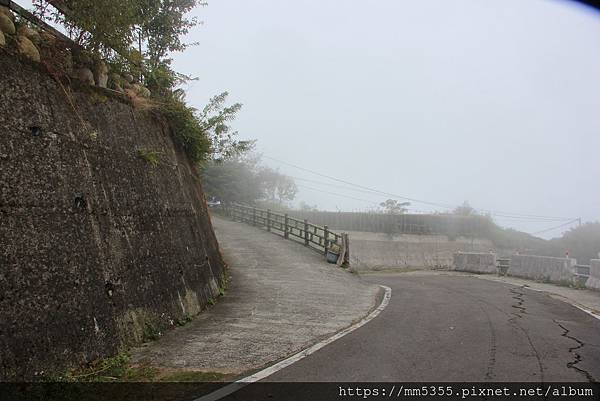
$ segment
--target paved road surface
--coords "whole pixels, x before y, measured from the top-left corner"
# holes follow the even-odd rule
[[[396,274],[387,276],[373,276],[368,278],[371,282],[389,285],[393,291],[389,306],[373,321],[297,363],[269,377],[265,381],[579,381],[600,380],[600,321],[572,306],[541,293],[506,284],[465,277]]]
[[[212,221],[231,276],[230,286],[225,296],[219,299],[214,307],[202,313],[186,326],[169,332],[160,340],[135,350],[132,355],[134,362],[143,362],[165,370],[207,371],[234,374],[258,368],[306,348],[320,339],[328,337],[367,315],[378,303],[379,287],[333,265],[326,263],[323,256],[301,245],[248,225],[213,217]]]

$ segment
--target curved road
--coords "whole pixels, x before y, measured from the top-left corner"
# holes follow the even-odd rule
[[[417,275],[397,274],[385,276],[371,276],[367,280],[392,287],[392,297],[387,308],[373,321],[299,362],[268,377],[266,381],[524,381],[600,381],[600,320],[568,304],[551,298],[541,293],[510,285],[473,278],[438,275]]]
[[[537,382],[594,382],[600,378],[600,320],[568,304],[522,287],[474,278],[420,273],[368,277],[367,281],[390,286],[394,292],[386,309],[372,321],[305,358],[267,377],[263,382]],[[247,394],[263,396],[264,389],[282,391],[286,397],[295,395],[285,393],[285,388],[270,388],[249,386],[224,398],[230,400],[244,399]],[[315,392],[320,390],[307,386],[301,388]]]

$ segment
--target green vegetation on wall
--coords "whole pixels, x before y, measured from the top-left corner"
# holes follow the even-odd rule
[[[188,17],[191,10],[206,3],[196,0],[127,0],[116,3],[110,0],[34,0],[35,14],[43,20],[61,25],[73,41],[83,48],[73,47],[74,62],[80,67],[98,65],[100,59],[108,65],[110,79],[109,84],[113,89],[131,88],[129,95],[134,97],[151,98],[140,103],[165,117],[173,131],[175,141],[188,155],[194,163],[202,163],[212,159],[220,160],[232,157],[248,147],[248,142],[236,140],[237,132],[232,132],[229,125],[243,105],[237,103],[226,107],[227,92],[214,96],[200,112],[186,103],[184,91],[179,86],[194,78],[173,70],[171,53],[184,51],[189,45],[184,40],[187,33],[198,24],[198,19]],[[47,60],[46,65],[53,64],[52,60]]]

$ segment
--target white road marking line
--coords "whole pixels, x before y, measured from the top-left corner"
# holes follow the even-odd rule
[[[577,305],[572,305],[579,309],[583,311],[600,320],[600,315],[597,314],[591,310],[581,307]]]
[[[585,307],[580,306],[574,301],[564,296],[559,294],[553,293],[547,290],[529,287],[528,285],[524,285],[524,289],[525,288],[529,290],[543,293],[555,299],[559,298],[559,300],[572,306],[590,315],[595,318],[600,320],[600,315],[589,309]]]
[[[251,383],[259,381],[303,359],[331,343],[361,327],[379,315],[388,306],[391,296],[392,289],[386,286],[380,285],[385,291],[383,299],[379,306],[363,319],[329,338],[322,341],[288,358],[258,372],[223,387],[211,393],[196,399],[192,401],[215,401],[227,396],[237,391]]]

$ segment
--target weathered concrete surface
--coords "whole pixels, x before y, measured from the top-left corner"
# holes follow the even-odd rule
[[[575,270],[576,260],[571,258],[561,258],[537,256],[525,255],[512,255],[510,259],[510,267],[508,270],[508,275],[538,280],[567,284],[576,282],[576,268]]]
[[[170,332],[156,342],[133,351],[133,362],[144,361],[160,368],[239,373],[262,366],[296,352],[310,345],[320,338],[327,337],[366,315],[378,302],[379,287],[363,281],[357,276],[325,262],[323,256],[298,244],[253,227],[212,216],[213,224],[230,270],[231,280],[229,289],[214,308],[202,314],[188,325]]]
[[[419,235],[401,234],[392,236],[382,233],[364,232],[350,231],[350,255],[352,267],[358,270],[376,270],[381,268],[400,267],[451,267],[453,263],[453,254],[460,251],[486,252],[494,247],[490,241],[479,239],[469,239],[460,237],[453,240],[444,235]]]
[[[590,262],[590,275],[585,284],[587,288],[595,290],[600,290],[600,259],[592,259]]]
[[[13,57],[0,48],[0,259],[0,380],[39,379],[45,374],[114,354],[131,343],[141,343],[143,337],[172,326],[173,322],[196,314],[218,294],[223,277],[223,266],[196,171],[183,152],[175,146],[167,125],[151,113],[137,110],[130,104],[95,91],[85,93],[71,90],[65,82],[63,88],[38,65]],[[157,153],[160,162],[155,166],[138,155],[140,149]]]
[[[453,270],[480,273],[493,273],[497,272],[496,263],[496,254],[492,253],[455,253],[454,255]]]

